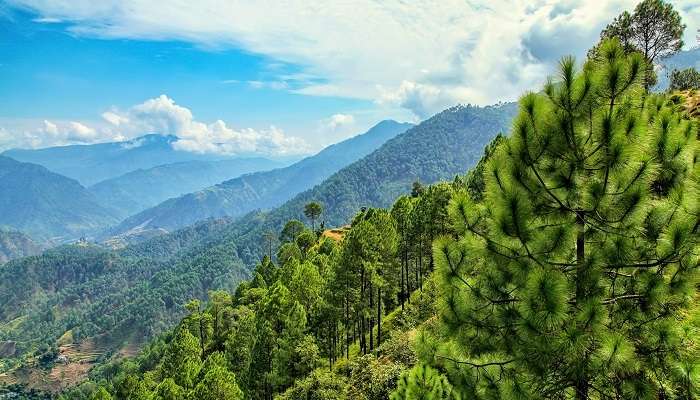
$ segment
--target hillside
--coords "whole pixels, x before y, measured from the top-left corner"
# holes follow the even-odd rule
[[[330,146],[315,155],[304,159],[288,167],[270,171],[248,174],[199,191],[168,200],[125,220],[115,229],[109,233],[115,235],[127,233],[135,229],[142,230],[161,228],[170,231],[209,218],[227,216],[239,216],[255,209],[268,209],[279,205],[295,195],[316,185],[341,168],[369,154],[390,139],[407,130],[412,125],[393,121],[382,121],[365,133]]]
[[[284,166],[282,162],[259,158],[242,158],[238,159],[214,161],[187,161],[162,165],[146,169],[138,169],[117,177],[102,181],[87,188],[104,204],[108,204],[119,211],[124,218],[154,206],[168,199],[201,189],[241,175],[258,171],[263,171]]]
[[[123,398],[312,399],[412,400],[417,399],[500,399],[697,398],[700,322],[697,280],[698,219],[697,188],[698,157],[697,122],[670,96],[644,94],[643,112],[609,102],[612,90],[591,90],[595,106],[577,114],[561,112],[567,105],[541,92],[524,96],[512,135],[491,140],[479,164],[464,177],[414,189],[411,194],[399,197],[389,209],[367,208],[355,214],[338,241],[316,233],[292,220],[277,232],[280,240],[274,261],[266,257],[257,263],[250,281],[244,282],[233,292],[211,292],[207,306],[191,302],[187,315],[167,334],[150,343],[136,358],[111,364],[95,372],[92,381],[66,392],[64,399]],[[609,103],[617,111],[631,114],[635,124],[624,118],[612,122],[618,141],[609,140],[607,126],[591,128],[593,120],[609,113]],[[601,396],[580,396],[580,365]],[[622,163],[595,155],[595,148],[611,151],[616,145],[626,150]],[[606,178],[613,189],[599,191],[600,203],[573,194],[594,192]],[[556,186],[577,167],[578,184]],[[623,93],[639,101],[641,92],[633,86]],[[582,260],[595,260],[606,273],[598,273]],[[653,168],[645,169],[648,151],[654,153]],[[551,90],[571,93],[571,86],[558,85]],[[615,58],[597,68],[617,67]],[[259,215],[256,221],[270,227],[270,221]],[[555,159],[569,168],[551,168]],[[366,158],[358,171],[368,172]],[[627,191],[644,174],[634,191]],[[662,165],[673,166],[657,174]],[[582,349],[592,357],[580,357]],[[639,129],[630,134],[624,127]]]
[[[171,326],[183,313],[183,304],[190,298],[203,298],[210,289],[235,287],[264,253],[261,244],[262,230],[286,215],[298,216],[302,211],[294,208],[314,193],[329,193],[323,199],[327,209],[337,205],[341,210],[332,214],[339,221],[344,214],[348,219],[362,206],[377,202],[377,197],[367,195],[377,189],[384,191],[381,198],[390,202],[389,196],[407,189],[414,180],[420,179],[426,182],[463,173],[468,166],[477,161],[485,144],[500,131],[504,131],[515,107],[511,105],[484,108],[462,107],[449,110],[398,136],[368,156],[335,174],[312,191],[299,196],[265,217],[255,214],[242,218],[241,223],[224,220],[207,222],[116,251],[107,251],[91,246],[70,246],[49,251],[40,256],[10,262],[0,270],[0,305],[0,340],[22,342],[7,368],[13,367],[42,343],[53,345],[65,335],[77,343],[97,335],[116,334],[105,350],[120,348],[133,332],[145,332],[149,336]],[[346,190],[337,187],[340,178],[360,174]],[[62,311],[47,318],[46,310],[56,307]],[[332,202],[331,189],[342,195],[336,203]],[[391,155],[397,148],[403,148],[403,152]]]
[[[0,229],[0,264],[1,264],[13,259],[35,255],[40,253],[45,247],[41,244],[36,242],[26,235],[18,231],[7,229]]]
[[[55,241],[76,240],[82,236],[89,236],[117,221],[115,211],[106,208],[86,189],[74,180],[50,171],[43,167],[35,164],[19,162],[7,157],[0,156],[0,190],[3,194],[0,198],[0,225],[10,227],[26,233],[37,239],[51,239]]]
[[[66,393],[67,398],[88,398],[95,395],[95,383],[102,382],[103,390],[119,398],[128,394],[144,396],[151,391],[162,396],[166,387],[175,398],[194,387],[195,393],[207,393],[214,364],[220,366],[218,382],[222,380],[229,382],[225,388],[216,387],[218,398],[335,399],[386,399],[396,387],[398,378],[415,364],[417,356],[414,347],[417,326],[435,315],[435,284],[431,277],[431,238],[452,233],[451,225],[445,223],[449,199],[465,190],[482,191],[484,160],[473,173],[449,183],[438,183],[398,199],[390,211],[374,208],[354,214],[351,225],[316,236],[302,227],[290,236],[287,227],[280,231],[275,264],[266,258],[255,267],[252,281],[244,282],[232,293],[211,293],[207,307],[189,307],[190,312],[170,333],[155,340],[137,357],[126,362],[118,361],[94,372],[91,381]],[[431,137],[430,132],[463,138],[454,127],[464,127],[471,132],[484,122],[471,114],[508,117],[510,105],[505,109],[486,110],[457,108],[445,112],[401,136],[370,156],[334,175],[373,171],[380,162],[382,149],[409,143],[415,145]],[[504,138],[498,137],[487,146],[486,158]],[[227,236],[246,228],[235,223],[227,229]],[[155,380],[146,384],[144,371]],[[175,374],[181,374],[173,380],[158,381]],[[438,171],[426,169],[425,178]],[[219,316],[234,316],[228,323]],[[179,362],[187,356],[187,366]],[[264,220],[257,219],[258,223],[268,226]],[[473,151],[481,156],[483,150]]]
[[[193,160],[210,161],[231,158],[222,156],[199,154],[174,150],[171,144],[179,139],[174,136],[167,136],[155,134],[150,134],[127,141],[86,145],[76,145],[53,147],[41,149],[13,149],[1,153],[16,160],[41,165],[54,172],[75,179],[85,186],[90,186],[107,179],[114,178],[138,169],[147,169],[160,165]]]
[[[230,222],[222,220],[194,226],[120,251],[110,251],[88,244],[68,245],[49,250],[40,255],[12,261],[0,266],[0,343],[12,343],[12,354],[5,354],[0,366],[0,372],[13,368],[35,352],[67,345],[80,345],[87,341],[99,342],[100,352],[108,355],[132,343],[139,343],[169,327],[183,315],[185,303],[193,298],[205,298],[209,289],[232,289],[249,274],[232,248],[211,243],[209,237],[218,237]]]
[[[512,119],[517,111],[517,105],[513,103],[487,107],[458,106],[445,110],[389,141],[373,153],[335,173],[319,185],[298,195],[279,207],[267,213],[250,214],[237,222],[234,234],[239,236],[236,242],[239,252],[247,263],[256,263],[256,257],[244,258],[247,254],[256,255],[261,253],[260,239],[266,230],[278,230],[289,219],[303,219],[303,209],[305,204],[311,201],[318,201],[325,207],[321,219],[328,226],[342,226],[362,207],[387,207],[400,195],[410,192],[413,182],[428,184],[443,180],[449,180],[464,173],[478,162],[487,144],[499,133],[509,132]]]

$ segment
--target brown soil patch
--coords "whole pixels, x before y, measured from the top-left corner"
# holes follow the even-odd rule
[[[350,228],[350,226],[342,226],[344,227],[329,229],[324,231],[322,235],[335,241],[338,242],[342,241],[345,235]]]

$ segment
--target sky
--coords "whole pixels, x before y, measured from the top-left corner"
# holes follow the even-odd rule
[[[383,119],[418,122],[448,107],[462,103],[485,105],[517,100],[524,91],[538,89],[563,55],[582,57],[597,40],[601,29],[623,10],[633,10],[636,0],[434,0],[274,1],[200,0],[1,0],[0,5],[0,150],[125,140],[150,133],[179,135],[178,150],[201,153],[254,154],[276,157],[308,154],[362,132]],[[700,28],[700,0],[671,0],[686,22],[686,49],[697,45],[696,31]]]

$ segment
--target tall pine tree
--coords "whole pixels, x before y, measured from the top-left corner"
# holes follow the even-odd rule
[[[450,381],[465,399],[565,399],[692,398],[676,385],[673,372],[684,365],[682,343],[676,326],[694,297],[698,263],[698,207],[696,122],[688,119],[661,95],[648,95],[643,89],[645,62],[639,53],[627,55],[617,41],[606,41],[601,47],[599,56],[578,70],[572,58],[562,60],[558,79],[547,84],[542,92],[525,95],[510,138],[499,148],[487,168],[484,203],[474,203],[467,195],[458,195],[448,209],[459,238],[443,237],[434,242],[434,255],[443,296],[440,328],[433,331],[438,337],[422,346],[422,359],[448,372]]]

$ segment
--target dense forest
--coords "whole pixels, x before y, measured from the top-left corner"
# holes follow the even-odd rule
[[[183,304],[193,298],[205,298],[208,289],[231,289],[249,275],[248,271],[230,247],[210,243],[208,237],[221,232],[231,222],[223,220],[205,223],[119,251],[112,251],[84,242],[51,249],[40,255],[7,262],[0,271],[0,343],[11,345],[11,351],[5,351],[0,366],[3,371],[19,366],[28,358],[40,357],[44,354],[57,356],[57,345],[76,343],[96,336],[100,338],[107,356],[126,342],[141,341],[163,331],[179,320],[184,311]]]
[[[314,203],[305,209],[307,223],[290,219],[276,236],[275,254],[266,254],[254,269],[251,280],[241,283],[234,292],[212,291],[206,304],[196,300],[187,304],[188,314],[175,329],[154,340],[137,359],[106,365],[93,371],[91,381],[66,394],[67,398],[186,398],[187,393],[207,399],[270,398],[292,399],[307,398],[329,399],[344,398],[348,393],[365,394],[377,399],[388,397],[402,373],[416,362],[416,355],[409,342],[414,329],[434,314],[435,283],[429,278],[434,267],[430,243],[436,237],[454,232],[448,222],[448,203],[458,193],[481,193],[484,176],[474,172],[467,177],[459,177],[452,182],[426,186],[415,184],[410,195],[401,196],[391,209],[367,208],[356,214],[349,227],[325,231],[313,229]],[[495,145],[487,148],[487,155],[493,151]],[[493,143],[502,142],[500,135]]]

